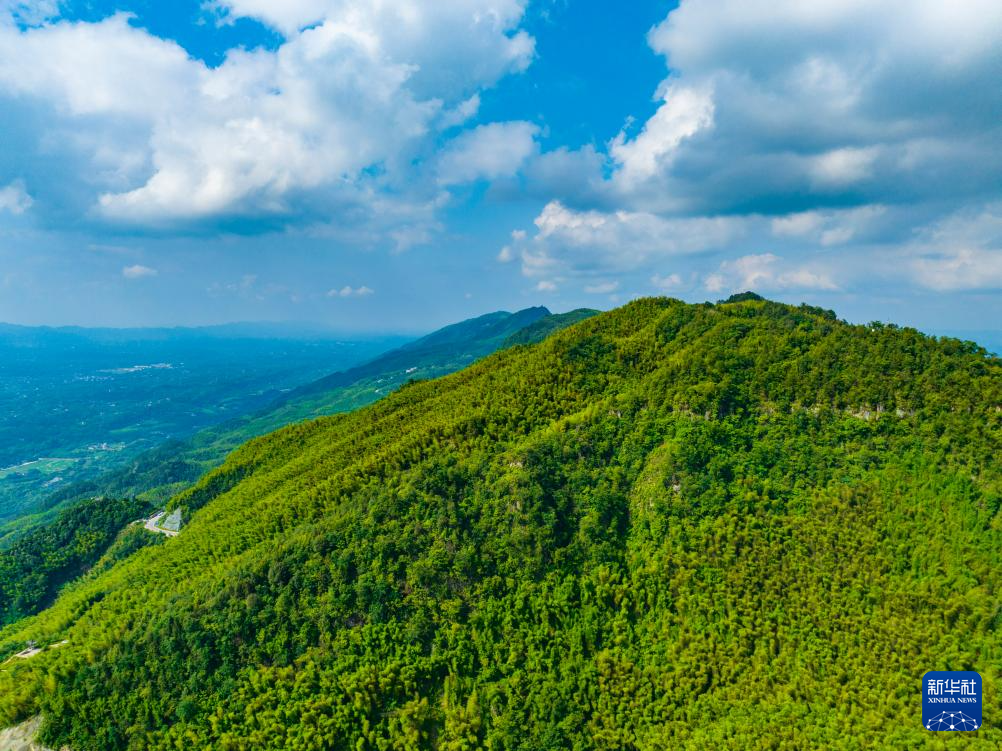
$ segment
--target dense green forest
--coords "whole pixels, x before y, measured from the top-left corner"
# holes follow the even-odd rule
[[[0,623],[10,623],[36,611],[42,605],[51,602],[59,585],[84,573],[103,555],[126,525],[150,510],[142,501],[130,499],[95,498],[86,500],[62,512],[53,523],[33,531],[0,553]],[[152,539],[154,535],[146,533],[145,537]]]
[[[161,507],[171,496],[193,484],[201,475],[222,463],[229,451],[252,438],[305,419],[346,411],[372,402],[411,380],[435,377],[456,371],[518,338],[519,343],[539,341],[548,334],[598,312],[580,311],[554,315],[541,306],[512,313],[499,311],[451,325],[385,353],[364,364],[330,375],[294,390],[261,410],[204,430],[185,441],[171,441],[136,458],[129,465],[87,481],[75,483],[52,495],[50,512],[19,522],[0,546],[0,626],[36,612],[51,599],[60,586],[82,574],[101,558],[126,524]]]
[[[747,299],[715,305],[647,298],[576,324],[538,343],[504,350],[450,376],[409,384],[367,408],[294,425],[245,444],[220,467],[172,500],[191,520],[177,537],[108,562],[61,593],[52,607],[0,631],[0,660],[36,641],[42,652],[0,665],[0,725],[43,714],[42,738],[49,746],[90,749],[781,749],[946,748],[949,740],[971,749],[1002,748],[1000,606],[1002,564],[1002,362],[971,343],[935,339],[891,325],[848,326],[829,311]],[[979,670],[984,680],[984,725],[969,737],[944,739],[920,727],[920,676],[931,669]]]
[[[543,340],[557,331],[598,314],[597,310],[582,308],[559,314],[551,314],[543,317],[508,336],[502,344],[502,349],[519,344],[532,344]]]

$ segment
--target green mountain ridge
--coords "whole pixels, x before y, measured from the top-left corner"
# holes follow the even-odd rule
[[[436,377],[459,369],[494,351],[516,332],[551,315],[545,307],[534,307],[513,313],[498,311],[451,325],[384,353],[363,364],[340,371],[291,390],[267,407],[203,430],[186,440],[169,442],[140,456],[130,467],[106,475],[92,482],[82,483],[53,494],[53,505],[60,506],[68,501],[96,494],[145,496],[156,502],[162,502],[221,462],[230,451],[248,440],[292,423],[340,411],[347,411],[380,398],[409,380]]]
[[[0,655],[11,655],[32,639],[43,651],[0,666],[0,722],[11,724],[42,713],[42,741],[75,749],[555,749],[942,748],[919,723],[920,676],[929,669],[978,669],[984,681],[984,725],[964,739],[965,749],[1002,746],[998,691],[1002,661],[997,594],[1002,576],[1002,362],[976,346],[887,325],[849,326],[827,311],[756,300],[698,305],[648,298],[578,323],[535,345],[502,350],[451,376],[411,384],[362,409],[294,425],[245,444],[219,468],[173,500],[191,519],[178,537],[135,553],[67,589],[51,608],[0,631]]]
[[[454,324],[384,353],[368,362],[328,376],[283,395],[266,408],[204,430],[185,441],[172,441],[139,456],[127,467],[86,482],[77,483],[52,496],[50,512],[9,526],[15,530],[0,546],[0,625],[35,612],[53,599],[59,587],[87,571],[104,555],[125,525],[162,505],[173,495],[190,486],[207,471],[221,464],[230,451],[252,438],[302,420],[356,408],[386,395],[411,379],[436,377],[462,368],[505,345],[506,340],[526,327],[543,324],[547,332],[581,318],[579,313],[553,316],[545,307],[535,307],[512,313],[500,311]],[[127,535],[129,551],[144,540],[142,536]],[[147,535],[146,543],[160,542]]]
[[[563,328],[574,324],[598,314],[600,311],[592,309],[582,308],[569,311],[562,314],[552,314],[539,319],[508,336],[501,345],[502,349],[518,345],[528,345],[537,343]]]

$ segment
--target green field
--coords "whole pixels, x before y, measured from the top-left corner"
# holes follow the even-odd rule
[[[45,475],[54,475],[71,469],[81,460],[70,458],[42,458],[6,468],[0,469],[0,480],[18,476],[27,477],[34,473]]]

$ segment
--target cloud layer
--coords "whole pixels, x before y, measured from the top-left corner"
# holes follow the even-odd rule
[[[116,1],[0,0],[0,248],[10,279],[46,279],[34,250],[50,241],[52,268],[93,274],[91,290],[128,290],[144,299],[186,283],[228,316],[258,316],[250,300],[275,307],[307,300],[335,309],[416,307],[431,311],[452,297],[505,307],[543,295],[551,305],[607,304],[641,294],[664,293],[705,300],[747,287],[778,295],[847,302],[910,295],[942,301],[976,297],[997,312],[1002,276],[1002,7],[996,0],[813,0],[684,0],[664,17],[601,29],[610,56],[640,46],[655,65],[642,100],[608,95],[609,87],[634,90],[584,64],[554,41],[581,6],[510,0],[208,0],[191,6],[218,46],[202,60],[191,37],[161,38],[142,26],[161,10],[145,10],[143,18],[115,10]],[[82,253],[87,246],[142,247],[119,259]],[[258,42],[219,42],[248,27]],[[463,302],[437,322],[472,312]],[[537,92],[572,91],[574,96],[549,98]],[[70,16],[86,4],[88,21]],[[85,305],[106,303],[96,291]]]
[[[683,287],[694,272],[707,290],[744,285],[771,289],[834,290],[880,276],[936,290],[999,288],[998,259],[1002,251],[999,233],[983,233],[972,246],[960,228],[972,205],[985,215],[997,216],[1002,180],[1002,5],[987,0],[910,2],[758,0],[685,0],[647,35],[651,48],[665,58],[670,72],[655,94],[657,110],[646,122],[630,124],[607,144],[605,167],[549,202],[537,217],[535,235],[521,247],[526,276],[580,277],[588,290],[598,287],[593,278],[630,272],[647,273],[653,287]],[[668,258],[703,253],[701,258]]]
[[[419,207],[435,200],[435,181],[421,179],[421,164],[433,151],[442,131],[476,110],[477,92],[507,74],[524,70],[533,57],[533,38],[517,28],[525,8],[522,0],[455,0],[434,3],[363,1],[265,3],[254,0],[231,0],[214,6],[222,21],[248,15],[273,26],[286,37],[276,51],[232,49],[216,69],[190,57],[177,43],[152,36],[121,12],[96,23],[57,21],[26,27],[6,21],[0,25],[0,100],[12,119],[21,107],[46,107],[53,123],[36,143],[37,150],[64,149],[81,163],[82,190],[93,202],[80,208],[99,221],[171,228],[226,217],[330,220],[339,225],[362,222],[377,206],[383,223],[397,214],[401,225],[429,223],[429,213]],[[495,174],[501,168],[482,147],[479,165],[443,165],[446,182]],[[492,134],[488,129],[464,134],[446,153],[458,153]],[[533,136],[500,125],[496,136]],[[78,134],[68,142],[57,135],[62,129]],[[47,185],[39,185],[39,201],[45,202]],[[23,171],[32,172],[30,154]]]

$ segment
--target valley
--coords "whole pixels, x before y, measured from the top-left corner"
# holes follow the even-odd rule
[[[127,464],[137,456],[168,441],[186,438],[199,430],[262,407],[291,389],[337,369],[357,363],[402,343],[403,337],[346,338],[333,333],[264,327],[142,330],[58,329],[0,326],[0,537],[25,525],[18,520],[50,510],[58,492]]]

